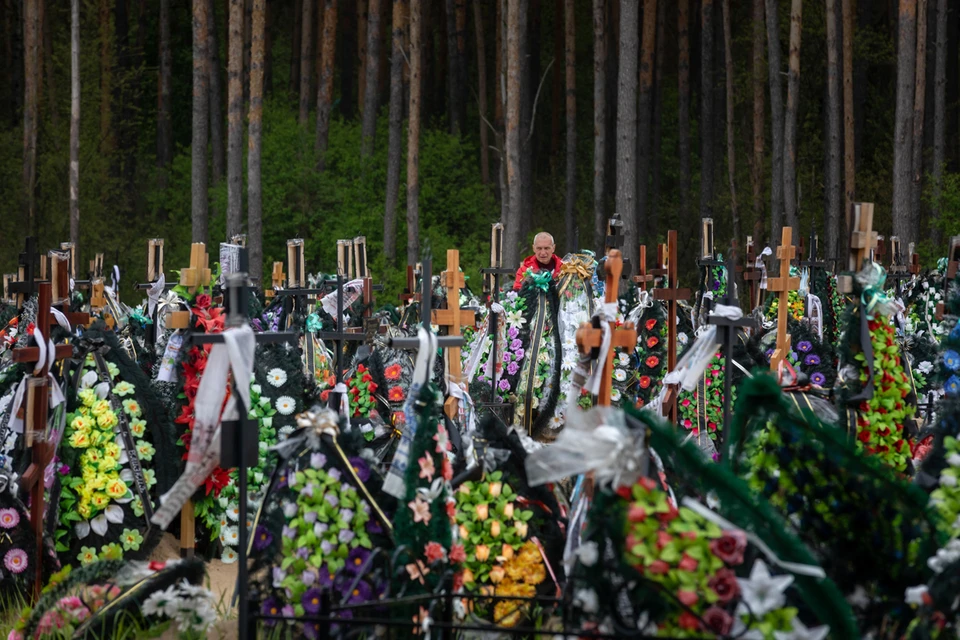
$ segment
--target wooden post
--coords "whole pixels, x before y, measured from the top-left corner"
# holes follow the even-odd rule
[[[366,241],[365,236],[359,236],[353,239],[353,244],[355,271],[356,278],[364,278],[369,276],[369,271],[367,262]]]
[[[647,291],[648,286],[648,282],[652,282],[654,277],[652,274],[648,274],[646,264],[646,245],[641,244],[639,248],[639,256],[638,275],[633,276],[633,280],[643,291]]]
[[[180,271],[180,285],[187,287],[192,294],[201,286],[209,286],[211,279],[211,272],[209,268],[209,258],[204,243],[192,243],[191,250],[190,266]]]
[[[304,255],[304,240],[299,238],[287,240],[287,288],[292,289],[305,288],[306,283]]]
[[[667,279],[665,287],[654,290],[654,299],[667,302],[667,321],[668,334],[667,343],[668,373],[676,368],[677,354],[676,350],[677,334],[677,301],[689,299],[690,289],[682,289],[678,288],[677,267],[677,230],[669,230],[667,244],[663,254]],[[664,400],[664,414],[672,423],[676,423],[677,416],[676,399],[677,392],[676,387],[672,387],[667,390]]]
[[[148,240],[147,280],[150,283],[156,282],[160,275],[164,273],[163,261],[164,251],[164,241],[161,237]]]
[[[782,231],[781,244],[777,250],[777,258],[780,263],[780,276],[768,279],[768,290],[779,294],[778,312],[777,343],[771,359],[771,370],[778,372],[781,362],[785,360],[790,350],[791,342],[791,337],[787,330],[787,322],[789,314],[789,292],[799,288],[800,277],[790,277],[790,265],[796,253],[796,249],[792,242],[792,227],[784,227]]]
[[[461,335],[461,327],[474,325],[475,319],[475,312],[460,308],[459,299],[460,290],[465,286],[465,280],[459,266],[459,251],[450,248],[447,252],[447,269],[441,273],[441,285],[446,289],[447,295],[446,309],[434,309],[431,313],[431,323],[447,328],[447,335],[456,337]],[[446,359],[447,376],[449,381],[456,384],[462,381],[461,350],[459,346],[449,347]],[[452,419],[458,413],[458,401],[455,397],[451,396],[446,399],[444,406],[445,414]]]
[[[62,242],[60,245],[60,250],[69,254],[69,278],[76,279],[77,275],[76,265],[77,261],[76,245],[72,242]]]
[[[762,270],[756,267],[756,253],[755,244],[752,236],[747,236],[745,261],[743,277],[747,285],[749,299],[748,304],[748,312],[751,311],[760,304],[760,285],[762,278]]]
[[[872,227],[874,207],[873,203],[853,203],[851,206],[850,247],[851,248],[848,265],[848,271],[855,273],[861,269],[864,263],[870,256],[871,248],[875,247],[877,234]],[[838,276],[838,291],[848,294],[853,292],[853,280],[852,275]]]

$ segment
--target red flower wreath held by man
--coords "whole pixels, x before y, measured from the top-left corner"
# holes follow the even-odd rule
[[[558,278],[563,262],[555,253],[555,245],[553,236],[546,232],[540,232],[535,237],[533,245],[534,254],[525,259],[517,271],[513,290],[519,290],[528,270],[532,269],[535,272],[550,270],[554,279]]]

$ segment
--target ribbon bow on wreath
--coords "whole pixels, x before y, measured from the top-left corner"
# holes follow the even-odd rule
[[[552,279],[553,275],[551,271],[534,272],[532,268],[527,270],[527,276],[531,278],[535,286],[545,292],[549,291],[549,285]]]
[[[561,275],[574,274],[580,278],[589,280],[592,276],[591,263],[594,261],[579,255],[575,255],[568,260],[564,261],[561,266]]]
[[[317,313],[312,313],[307,316],[306,321],[306,328],[307,332],[313,332],[313,333],[321,331],[322,327],[321,321]]]

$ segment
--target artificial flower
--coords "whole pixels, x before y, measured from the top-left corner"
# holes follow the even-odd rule
[[[291,396],[281,396],[276,399],[276,408],[279,413],[283,415],[289,415],[293,414],[296,408],[296,402]]]
[[[124,529],[121,535],[121,541],[122,545],[125,550],[138,550],[143,542],[143,537],[137,529]]]
[[[267,372],[267,379],[270,385],[277,388],[283,386],[288,380],[287,374],[282,368],[274,368]]]
[[[12,548],[4,555],[4,565],[6,569],[13,573],[18,574],[22,572],[27,568],[28,560],[27,554],[23,549],[17,548]]]
[[[418,496],[415,500],[409,502],[407,506],[410,508],[414,516],[414,523],[423,522],[424,525],[428,525],[432,516],[428,503]]]
[[[13,529],[20,521],[20,517],[18,511],[13,508],[6,508],[4,509],[0,509],[0,528],[7,529]]]
[[[141,417],[141,409],[138,402],[133,399],[127,399],[122,402],[124,410],[130,417],[137,418]]]
[[[441,560],[446,556],[446,552],[442,545],[436,542],[430,542],[425,545],[424,554],[428,563],[432,563]]]
[[[394,381],[399,380],[401,376],[402,372],[402,366],[399,364],[394,364],[385,368],[384,372],[384,376],[387,380]]]
[[[113,393],[118,396],[122,397],[124,396],[133,394],[135,391],[134,385],[126,381],[122,381],[113,387]]]
[[[737,579],[742,593],[743,603],[750,614],[760,617],[771,611],[783,607],[786,601],[784,593],[794,580],[793,575],[771,576],[766,564],[762,559],[757,559],[752,567],[749,579]]]
[[[388,400],[391,402],[400,402],[404,400],[404,394],[403,389],[400,385],[395,385],[389,389],[388,394]]]

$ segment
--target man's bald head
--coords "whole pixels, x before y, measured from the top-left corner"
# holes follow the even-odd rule
[[[538,262],[545,266],[549,264],[554,253],[555,248],[555,244],[553,236],[546,232],[540,232],[534,237],[533,250]]]

